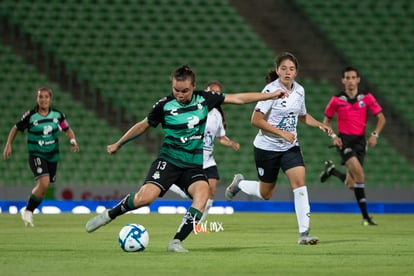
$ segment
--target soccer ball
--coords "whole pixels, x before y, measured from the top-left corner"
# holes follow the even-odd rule
[[[119,233],[118,238],[119,244],[122,250],[126,252],[140,252],[145,250],[149,243],[149,236],[148,232],[144,226],[137,224],[128,224],[121,229]]]

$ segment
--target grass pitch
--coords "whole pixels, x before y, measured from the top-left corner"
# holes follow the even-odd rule
[[[414,272],[414,215],[376,215],[375,219],[380,226],[374,227],[362,227],[359,214],[330,214],[314,213],[311,220],[312,234],[320,238],[320,244],[313,246],[297,246],[297,227],[295,213],[237,213],[232,215],[208,215],[207,229],[212,221],[224,227],[208,233],[191,234],[183,244],[191,252],[187,253],[166,253],[167,242],[173,237],[183,215],[164,215],[158,214],[136,215],[129,214],[119,217],[111,223],[91,234],[85,233],[84,224],[95,214],[83,215],[64,214],[54,215],[39,214],[34,216],[35,228],[24,227],[19,215],[0,214],[0,264],[2,275],[196,275],[250,275],[254,273],[260,275],[408,275]],[[149,247],[143,253],[125,253],[118,247],[117,236],[121,227],[129,223],[140,223],[148,229],[150,237]]]

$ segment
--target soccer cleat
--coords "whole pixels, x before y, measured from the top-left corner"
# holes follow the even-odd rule
[[[109,210],[105,210],[104,212],[92,218],[87,222],[86,226],[86,230],[89,234],[90,233],[107,224],[113,220],[108,215]]]
[[[362,223],[363,225],[364,226],[377,226],[378,224],[372,220],[371,216],[370,218],[365,219],[364,218]]]
[[[319,240],[317,237],[313,237],[309,236],[309,231],[305,231],[305,232],[300,233],[300,236],[298,240],[298,244],[301,245],[314,245],[318,244]]]
[[[327,161],[325,161],[325,167],[323,171],[321,172],[320,176],[320,180],[322,183],[324,182],[331,176],[332,172],[332,171],[335,167],[333,161],[329,160]]]
[[[236,194],[240,191],[239,184],[241,180],[244,180],[244,176],[241,174],[235,174],[232,183],[226,188],[225,192],[225,196],[228,201],[231,201]]]
[[[29,227],[34,227],[33,220],[33,212],[26,210],[24,210],[21,214],[22,219],[24,222],[26,227],[31,226]]]
[[[169,241],[167,249],[168,252],[170,252],[185,253],[189,252],[188,250],[184,248],[181,244],[181,241],[178,239],[174,239],[170,241]]]
[[[320,239],[316,237],[306,236],[301,236],[298,240],[298,244],[301,245],[314,245],[318,244],[319,240]]]

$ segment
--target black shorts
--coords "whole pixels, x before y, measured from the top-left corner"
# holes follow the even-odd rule
[[[178,167],[167,161],[161,158],[157,158],[152,164],[149,170],[146,178],[144,183],[151,183],[156,185],[160,188],[161,192],[159,197],[162,197],[169,189],[171,185],[175,184],[188,194],[188,187],[193,183],[197,181],[202,180],[208,184],[207,177],[202,167],[203,166],[192,168],[182,168]]]
[[[56,179],[57,163],[58,162],[50,162],[40,157],[29,155],[29,157],[28,162],[31,169],[35,178],[36,179],[40,178],[38,177],[49,175],[50,179],[50,183],[54,183]]]
[[[283,172],[291,168],[301,166],[305,166],[302,154],[299,146],[295,146],[284,152],[269,151],[260,149],[254,147],[254,155],[255,159],[258,178],[262,181],[271,183],[276,182],[280,168],[282,168]]]
[[[220,178],[217,166],[212,166],[204,169],[205,173],[206,174],[208,179],[210,179],[210,178],[219,180]]]
[[[363,165],[366,151],[366,140],[364,136],[347,135],[339,133],[339,137],[341,138],[343,144],[342,148],[338,148],[338,151],[340,155],[342,160],[342,164],[346,164],[344,163],[349,159],[354,156],[358,159],[362,166]]]

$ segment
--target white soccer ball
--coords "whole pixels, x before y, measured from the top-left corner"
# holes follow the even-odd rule
[[[145,227],[139,224],[128,224],[121,229],[119,233],[118,238],[119,244],[122,250],[126,252],[140,252],[145,250],[149,243],[149,236],[148,232]]]

